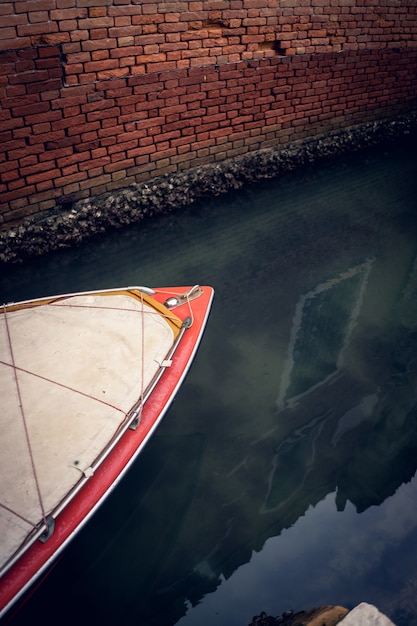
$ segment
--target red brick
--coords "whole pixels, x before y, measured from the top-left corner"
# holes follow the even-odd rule
[[[128,150],[127,153],[128,158],[135,158],[137,165],[138,163],[138,157],[143,157],[145,162],[149,162],[149,155],[152,154],[156,151],[156,147],[154,143],[149,144],[151,145],[141,145],[133,149]]]
[[[116,160],[110,164],[106,165],[104,169],[106,173],[111,173],[117,171],[117,170],[127,168],[133,166],[135,163],[133,158],[127,158],[129,159],[125,159],[118,161]],[[118,159],[117,158],[118,155],[113,155],[114,159]]]
[[[45,35],[49,33],[54,33],[58,31],[58,25],[54,22],[40,22],[40,23],[17,25],[17,36],[22,37],[36,35]],[[20,5],[17,2],[15,6]]]
[[[61,69],[60,66],[60,62],[59,57],[55,56],[50,56],[52,57],[40,58],[35,60],[36,69],[44,69],[57,68]]]
[[[79,184],[82,189],[88,189],[94,186],[94,192],[97,194],[101,193],[107,190],[111,180],[110,174],[103,174],[96,177],[85,181]]]
[[[9,78],[10,84],[16,84],[36,82],[45,82],[49,78],[47,70],[36,70],[32,71],[22,72],[16,75],[11,75]]]
[[[114,17],[92,17],[94,18],[78,19],[78,27],[81,29],[92,30],[90,29],[108,28],[114,25]]]
[[[82,41],[81,46],[83,50],[90,51],[102,49],[113,49],[117,48],[117,39],[105,37],[101,39],[91,39],[87,41]]]
[[[127,150],[131,150],[137,147],[139,141],[135,140],[134,140],[129,141],[115,144],[109,147],[107,151],[109,155],[113,155],[114,153],[121,152],[126,152]]]
[[[47,170],[43,172],[27,176],[26,179],[27,184],[35,184],[47,180],[52,180],[56,178],[60,175],[60,170],[56,168],[52,168],[49,166]]]
[[[117,59],[103,59],[105,60],[86,62],[88,63],[84,63],[84,72],[97,72],[116,68],[120,67]]]
[[[97,73],[98,80],[103,80],[114,79],[129,75],[129,68],[127,67],[120,67],[120,68],[101,71]]]
[[[61,119],[62,115],[60,111],[50,111],[49,109],[43,113],[36,113],[34,107],[31,107],[30,111],[30,115],[25,115],[25,121],[28,125],[47,122],[50,123]]]
[[[14,191],[6,192],[1,194],[1,200],[4,202],[9,202],[16,199],[19,199],[26,196],[31,196],[36,190],[34,185],[27,185],[22,188]]]
[[[85,113],[107,109],[114,107],[115,103],[115,99],[110,97],[106,99],[102,99],[95,101],[90,101],[86,103],[81,103],[82,112]]]
[[[80,126],[85,124],[86,120],[86,115],[82,114],[75,117],[69,118],[64,119],[53,122],[53,129],[56,130],[72,127],[72,128]]]
[[[120,114],[120,107],[112,107],[110,108],[101,110],[97,110],[87,113],[87,118],[88,122],[93,122],[99,120],[103,120],[109,118],[116,119]]]
[[[50,80],[43,83],[33,83],[27,84],[26,90],[28,94],[40,93],[43,101],[48,99],[44,97],[45,89],[50,92],[55,90],[55,95],[59,89],[60,90],[63,85],[61,79],[53,79],[55,80]]]
[[[141,9],[140,5],[132,5],[130,1],[121,6],[109,6],[108,11],[108,15],[116,17],[117,16],[133,15],[137,13],[141,14]]]
[[[110,163],[110,156],[106,155],[106,156],[87,159],[79,164],[79,168],[82,172],[86,171],[90,169],[98,168],[102,168]]]
[[[0,27],[0,39],[2,40],[6,40],[15,39],[16,37],[16,29],[13,25],[8,27]]]

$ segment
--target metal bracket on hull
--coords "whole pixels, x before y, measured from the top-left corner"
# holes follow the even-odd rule
[[[191,327],[192,325],[192,317],[188,316],[183,322],[182,327],[183,329],[187,329]]]
[[[140,423],[142,415],[142,404],[140,404],[131,415],[133,419],[129,426],[129,429],[135,431]]]
[[[43,543],[45,543],[52,535],[54,531],[55,521],[55,520],[52,516],[48,516],[45,520],[46,526],[46,528],[42,535],[40,535],[39,540]]]

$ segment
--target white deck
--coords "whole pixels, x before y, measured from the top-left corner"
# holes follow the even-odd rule
[[[80,295],[52,304],[9,312],[0,316],[0,390],[2,400],[0,450],[0,568],[17,549],[33,526],[37,525],[61,500],[91,465],[113,435],[155,374],[174,342],[174,332],[164,318],[145,304],[127,295]],[[32,460],[36,472],[40,496],[35,481]]]

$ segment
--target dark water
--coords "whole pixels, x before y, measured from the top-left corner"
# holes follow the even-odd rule
[[[272,615],[328,604],[340,604],[350,608],[362,601],[374,603],[400,626],[417,625],[417,213],[417,159],[413,144],[326,164],[198,205],[176,216],[172,214],[101,238],[75,250],[58,253],[9,271],[0,280],[0,300],[5,301],[86,289],[131,285],[211,284],[217,289],[212,314],[194,366],[159,430],[125,479],[65,552],[41,587],[33,594],[11,624],[43,623],[157,626],[245,626],[263,610]]]

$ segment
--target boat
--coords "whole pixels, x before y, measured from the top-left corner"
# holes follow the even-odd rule
[[[186,376],[204,333],[214,294],[212,287],[196,285],[174,288],[131,287],[65,294],[2,305],[0,319],[0,386],[2,401],[0,452],[0,618],[18,602],[51,565],[117,484],[149,440],[168,409]]]

